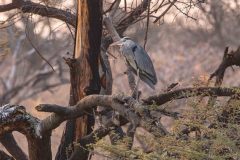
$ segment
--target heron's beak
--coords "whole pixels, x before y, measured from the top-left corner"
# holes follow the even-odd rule
[[[122,41],[120,40],[118,41],[117,41],[111,44],[110,46],[121,46],[122,45]]]

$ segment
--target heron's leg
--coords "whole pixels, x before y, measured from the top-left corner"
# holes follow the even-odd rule
[[[139,68],[137,71],[137,80],[135,89],[136,91],[135,90],[136,94],[136,99],[140,98],[139,97],[138,93],[139,94],[138,90],[140,79],[139,72]]]
[[[137,79],[135,87],[132,93],[132,97],[133,96],[135,95],[137,100],[139,97],[138,93],[139,81],[140,83],[139,69],[137,69]]]

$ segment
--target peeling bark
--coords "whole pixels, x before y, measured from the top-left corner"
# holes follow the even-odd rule
[[[70,105],[76,104],[79,100],[88,95],[95,94],[99,94],[100,90],[100,81],[98,65],[100,53],[101,38],[102,32],[102,1],[96,0],[78,0],[77,13],[77,20],[75,41],[74,56],[73,58],[66,61],[70,68],[71,91],[70,96]],[[66,129],[65,133],[70,132],[73,137],[74,134],[74,138],[70,137],[70,140],[64,139],[69,143],[64,146],[60,146],[59,150],[57,154],[57,159],[66,159],[67,155],[65,155],[66,151],[66,147],[72,144],[74,140],[80,139],[87,134],[91,133],[94,122],[93,112],[92,108],[84,111],[88,114],[84,115],[76,120],[76,122],[71,121],[67,123],[68,127]],[[86,152],[78,159],[87,159],[88,155],[88,152]]]

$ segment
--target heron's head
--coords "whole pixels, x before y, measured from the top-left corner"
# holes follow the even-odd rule
[[[128,37],[124,37],[122,38],[118,41],[115,42],[110,45],[111,46],[122,46],[124,43],[125,42],[128,40],[130,40],[130,38]]]

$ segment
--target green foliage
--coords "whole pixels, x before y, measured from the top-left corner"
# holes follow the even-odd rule
[[[181,114],[183,118],[174,121],[174,123],[169,130],[171,134],[163,137],[154,138],[148,135],[140,135],[137,133],[136,135],[141,143],[148,147],[147,151],[143,149],[143,147],[134,147],[131,149],[126,148],[128,140],[127,138],[121,140],[115,145],[111,145],[103,140],[93,146],[98,148],[104,153],[112,158],[132,159],[153,160],[164,159],[201,160],[236,160],[240,158],[240,107],[240,101],[232,98],[227,103],[223,100],[219,101],[213,106],[207,105],[206,99],[196,98],[188,101],[188,105]],[[151,109],[155,110],[158,107],[152,104]]]

